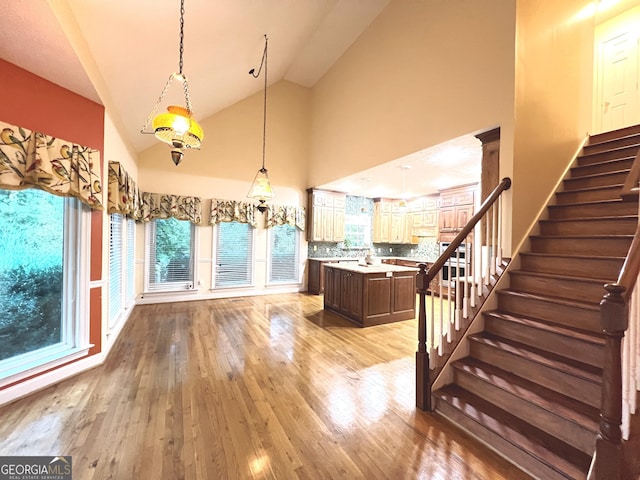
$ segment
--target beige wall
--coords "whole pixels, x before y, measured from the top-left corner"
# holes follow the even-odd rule
[[[512,131],[514,74],[515,0],[426,0],[420,1],[394,0],[313,89],[311,135],[311,147],[308,186],[319,185],[395,159],[464,134],[487,130],[500,124],[504,136],[510,137]],[[511,157],[510,151],[503,149],[502,158],[509,164]]]
[[[586,0],[565,0],[559,2],[519,0],[517,7],[517,45],[514,142],[514,160],[512,208],[518,214],[513,216],[512,232],[515,245],[526,234],[541,208],[553,191],[559,179],[586,135],[591,124],[591,95],[592,87],[594,18],[590,16],[578,20],[578,15],[590,2]]]
[[[143,190],[188,195],[205,195],[209,197],[244,200],[254,177],[262,162],[263,114],[263,89],[259,92],[204,120],[201,124],[205,133],[201,150],[187,150],[179,167],[174,165],[170,157],[170,146],[158,143],[140,154],[138,164],[142,172],[140,185]],[[304,206],[308,151],[310,91],[288,81],[281,81],[268,88],[266,155],[266,164],[276,195],[275,203],[292,203]],[[201,189],[196,193],[192,177],[206,178],[206,182],[200,182],[206,189],[206,193]],[[291,197],[291,190],[297,192],[296,198]],[[229,180],[237,182],[227,184]],[[153,178],[148,174],[153,171]],[[188,179],[184,184],[181,179]]]

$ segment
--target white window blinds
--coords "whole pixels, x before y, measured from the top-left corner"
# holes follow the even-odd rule
[[[123,216],[120,214],[110,214],[110,233],[109,256],[109,321],[109,327],[113,327],[117,322],[118,318],[124,307],[122,291],[123,284],[122,282],[123,246]]]
[[[298,239],[299,231],[296,227],[289,225],[278,225],[269,229],[269,283],[299,283],[299,243]]]
[[[253,229],[248,223],[232,222],[220,222],[215,227],[216,247],[215,251],[214,280],[214,288],[244,286],[253,285]]]
[[[189,221],[170,218],[168,219],[157,219],[148,224],[147,248],[148,254],[146,277],[148,291],[159,291],[189,289],[194,289],[195,226]]]

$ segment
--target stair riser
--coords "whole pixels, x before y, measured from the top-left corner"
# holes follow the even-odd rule
[[[597,432],[588,429],[539,406],[528,402],[521,397],[517,396],[460,369],[455,368],[454,373],[454,380],[457,385],[475,394],[500,408],[574,447],[588,454],[593,454]]]
[[[622,217],[616,218],[586,220],[566,221],[539,221],[541,235],[633,235],[637,227],[638,221],[637,217]]]
[[[515,290],[529,293],[559,297],[571,300],[582,301],[593,303],[598,303],[602,298],[606,292],[603,283],[597,283],[572,279],[540,277],[518,273],[510,275],[510,287]]]
[[[602,331],[599,310],[593,310],[569,305],[557,304],[530,298],[511,295],[503,292],[498,292],[498,306],[500,311],[518,315],[526,316],[555,323],[598,333]]]
[[[603,366],[603,345],[586,342],[580,339],[541,329],[496,317],[488,314],[485,317],[485,331],[506,338],[575,360],[600,368]]]
[[[470,356],[500,368],[569,397],[595,407],[600,407],[600,401],[601,389],[599,385],[538,363],[527,358],[481,343],[471,340],[470,345]]]
[[[576,276],[583,276],[587,277],[593,274],[593,272],[598,272],[598,276],[602,278],[617,278],[623,263],[622,258],[599,258],[563,257],[542,257],[533,255],[521,254],[520,259],[521,262],[520,269],[534,272]]]
[[[446,401],[441,400],[437,400],[436,405],[436,412],[443,417],[487,445],[493,450],[508,461],[531,474],[536,478],[548,480],[567,480],[567,477],[544,464],[490,430],[484,427],[471,418],[466,415],[460,410]]]
[[[626,256],[631,244],[631,238],[625,237],[618,238],[614,237],[602,238],[593,238],[587,237],[583,239],[577,238],[531,237],[530,239],[531,251],[537,253],[552,253],[565,254],[588,255],[597,255]]]
[[[619,216],[638,215],[638,202],[608,202],[588,204],[566,205],[552,205],[548,207],[549,216],[549,220],[568,219]]]
[[[564,189],[566,191],[596,187],[603,187],[623,184],[628,175],[627,170],[615,173],[573,178],[568,178],[563,181]]]
[[[578,163],[579,165],[583,165],[618,159],[635,156],[638,151],[638,145],[618,149],[606,151],[589,155],[583,155],[579,156]]]
[[[611,173],[623,170],[627,171],[631,169],[634,159],[633,155],[628,157],[601,163],[589,163],[581,165],[579,159],[578,166],[572,168],[570,174],[572,178],[582,177],[582,176],[606,173]]]
[[[586,145],[583,150],[583,155],[589,155],[614,149],[618,149],[626,147],[633,147],[637,148],[640,147],[640,134],[636,134],[614,139],[603,143],[601,143]]]
[[[581,190],[562,192],[556,193],[556,202],[558,205],[601,201],[606,200],[616,200],[620,199],[621,186],[615,186],[613,187],[602,187],[591,190]]]

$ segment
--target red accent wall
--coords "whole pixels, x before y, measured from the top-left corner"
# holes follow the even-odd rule
[[[2,95],[0,106],[0,120],[99,150],[102,161],[104,153],[104,106],[72,92],[0,58],[0,91]],[[103,218],[104,212],[92,211],[91,218],[91,255],[90,278],[93,282],[102,280],[102,256]],[[90,341],[96,346],[90,350],[90,354],[100,353],[101,349],[101,286],[91,290],[90,299]],[[108,186],[103,172],[103,190]]]

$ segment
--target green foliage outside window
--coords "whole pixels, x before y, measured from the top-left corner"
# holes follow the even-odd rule
[[[63,278],[64,204],[64,199],[36,189],[16,191],[0,190],[0,298],[0,360],[41,348],[61,341]]]

